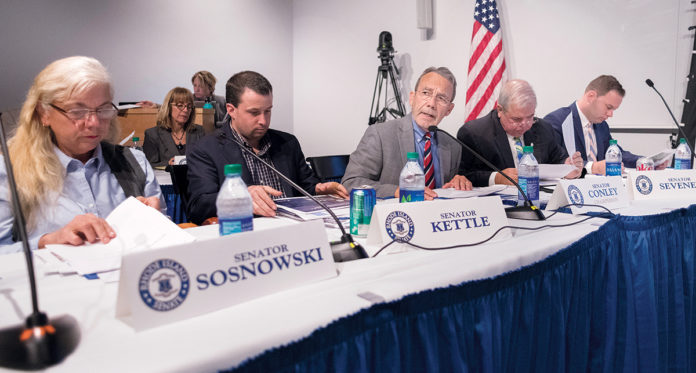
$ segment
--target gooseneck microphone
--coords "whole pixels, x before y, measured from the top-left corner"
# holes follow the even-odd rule
[[[656,89],[652,80],[648,78],[644,82],[650,87],[658,94],[668,111],[673,121],[682,137],[686,140],[688,146],[691,152],[692,156],[694,156],[694,149],[693,145],[684,132],[682,128],[679,124],[669,106],[660,92]]]
[[[282,173],[265,161],[252,151],[248,149],[233,136],[229,137],[223,131],[219,136],[223,138],[228,138],[238,145],[240,149],[253,157],[289,184],[296,190],[313,201],[329,213],[338,226],[341,232],[341,237],[340,241],[334,242],[330,242],[332,252],[335,262],[341,262],[359,259],[368,258],[368,255],[363,247],[359,243],[355,242],[352,236],[346,232],[342,224],[334,212],[323,203],[310,194]]]
[[[482,156],[457,138],[433,125],[427,129],[431,132],[439,132],[446,135],[458,143],[486,165],[503,176],[514,185],[525,199],[525,205],[509,207],[505,209],[508,218],[512,218],[528,220],[544,220],[546,219],[541,210],[533,204],[526,194],[519,185],[519,184]]]
[[[14,218],[16,222],[13,229],[17,229],[23,245],[23,250],[26,261],[31,292],[32,312],[26,319],[25,324],[11,327],[0,330],[0,367],[25,370],[37,370],[46,368],[57,364],[74,351],[80,341],[80,329],[75,319],[69,315],[64,315],[52,320],[48,319],[47,315],[39,310],[34,268],[24,217],[19,199],[8,148],[2,118],[0,112],[0,140],[11,197]]]

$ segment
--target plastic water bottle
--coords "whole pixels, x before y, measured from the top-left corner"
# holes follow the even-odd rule
[[[205,104],[203,106],[204,109],[213,109],[213,106],[211,102],[210,97],[206,97],[205,100]]]
[[[423,170],[418,162],[418,152],[407,152],[407,161],[401,172],[399,179],[399,200],[401,203],[423,201],[424,199],[425,180]]]
[[[228,164],[224,166],[225,180],[218,194],[216,202],[220,236],[236,233],[253,230],[253,209],[252,200],[246,185],[241,177],[241,164]]]
[[[523,151],[523,155],[520,160],[518,166],[518,183],[529,199],[535,206],[539,206],[539,166],[537,161],[533,154],[533,146],[524,146]],[[526,201],[523,195],[518,190],[518,205],[524,205]]]
[[[680,143],[677,148],[675,154],[675,158],[674,169],[684,170],[687,169],[687,170],[692,168],[691,163],[691,152],[687,144],[685,138],[681,138]]]
[[[142,144],[140,144],[139,139],[140,141],[139,137],[132,137],[132,143],[131,147],[138,150],[143,151]]]
[[[621,170],[622,156],[621,151],[617,144],[617,140],[611,138],[610,145],[605,154],[606,176],[621,176]]]

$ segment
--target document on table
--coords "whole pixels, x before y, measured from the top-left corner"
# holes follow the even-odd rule
[[[441,189],[443,188],[438,188],[434,190],[437,194],[439,198],[466,198],[489,195],[503,190],[506,187],[503,185],[492,185],[494,186],[480,187],[476,187],[469,191],[458,190],[453,188]]]
[[[539,178],[543,180],[550,179],[559,179],[565,177],[567,174],[576,169],[575,165],[563,164],[539,164]]]
[[[80,275],[110,271],[120,268],[122,255],[127,253],[192,242],[196,238],[180,228],[157,210],[143,204],[133,197],[130,197],[123,202],[105,219],[116,232],[116,237],[106,244],[100,242],[93,244],[86,244],[81,246],[63,245],[47,245],[41,254],[45,262],[47,256],[58,259],[62,266],[57,270],[62,273],[76,272]]]
[[[656,154],[650,156],[654,163],[654,166],[657,166],[669,160],[671,160],[671,157],[674,155],[675,151],[674,149],[664,149],[664,150]]]
[[[317,219],[323,219],[326,227],[338,228],[330,214],[314,201],[307,197],[292,197],[273,200],[277,206],[277,211],[278,215],[283,216],[302,221]],[[314,197],[323,203],[344,223],[348,224],[350,213],[350,201],[328,195],[320,195]]]

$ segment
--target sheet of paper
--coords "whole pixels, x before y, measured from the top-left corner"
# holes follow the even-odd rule
[[[70,268],[80,274],[86,274],[104,272],[120,268],[122,254],[134,251],[146,250],[173,245],[192,242],[195,238],[172,222],[158,211],[141,203],[132,196],[123,202],[105,219],[116,232],[117,236],[107,244],[98,243],[79,246],[65,245],[47,245],[47,250],[63,261],[69,264]]]
[[[492,185],[494,186],[480,187],[476,187],[469,191],[457,190],[453,188],[441,189],[443,188],[438,188],[434,190],[437,194],[439,198],[465,198],[489,195],[503,190],[506,187],[503,185]]]
[[[539,179],[557,179],[562,178],[572,171],[576,169],[575,165],[561,164],[539,164]]]
[[[123,145],[122,146],[128,142],[132,137],[135,133],[135,131],[132,131],[131,133],[122,139],[119,143],[119,145]]]
[[[675,152],[675,149],[671,149],[667,148],[669,149],[665,149],[660,152],[650,156],[650,157],[653,161],[655,166],[657,166],[671,159]]]

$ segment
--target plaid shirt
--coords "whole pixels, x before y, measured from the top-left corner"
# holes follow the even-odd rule
[[[241,152],[247,166],[251,173],[252,185],[264,185],[269,186],[283,193],[281,196],[270,196],[274,199],[287,197],[282,186],[280,177],[248,153],[243,151]],[[259,157],[274,167],[275,166],[270,156],[269,151],[271,147],[271,142],[265,134],[259,144],[260,151],[257,154]],[[253,148],[248,143],[243,137],[238,134],[234,128],[231,128],[233,136],[249,150],[254,152]]]

